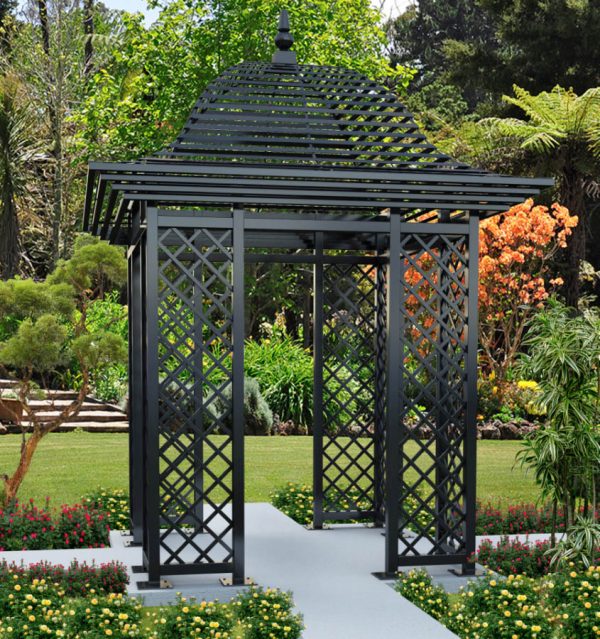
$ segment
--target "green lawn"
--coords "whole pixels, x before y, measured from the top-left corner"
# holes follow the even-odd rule
[[[99,486],[110,488],[127,488],[128,474],[127,462],[128,452],[127,434],[95,434],[75,432],[62,434],[51,434],[41,443],[20,493],[22,499],[33,497],[37,501],[49,496],[54,504],[75,502],[85,493]],[[268,501],[270,491],[288,481],[312,482],[312,442],[310,437],[247,437],[246,442],[246,501]],[[497,502],[534,501],[538,493],[530,476],[526,475],[518,468],[513,468],[515,454],[520,442],[486,440],[478,443],[478,498]],[[0,473],[10,472],[18,456],[21,437],[15,435],[0,436]]]

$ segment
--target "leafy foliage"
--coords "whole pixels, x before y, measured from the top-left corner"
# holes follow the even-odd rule
[[[271,410],[283,421],[291,420],[298,425],[310,425],[312,421],[313,367],[311,354],[296,341],[285,335],[279,334],[270,339],[261,341],[247,340],[245,350],[245,374],[258,381],[263,395]]]
[[[539,403],[546,411],[547,421],[534,435],[528,438],[518,456],[522,464],[531,468],[540,487],[542,499],[549,499],[555,504],[561,503],[565,510],[569,527],[574,523],[577,499],[582,498],[595,512],[597,479],[600,466],[600,450],[598,381],[600,373],[600,317],[590,312],[578,315],[557,302],[553,302],[549,308],[532,317],[525,343],[529,354],[523,357],[523,366],[530,375],[538,379],[541,389]]]
[[[405,598],[413,603],[435,619],[442,620],[447,615],[449,606],[449,600],[448,595],[443,587],[434,585],[431,577],[427,571],[423,569],[411,570],[405,574],[401,572],[394,586],[396,591]]]
[[[526,119],[508,118],[489,118],[481,121],[480,126],[496,139],[508,140],[525,150],[537,163],[537,171],[549,172],[556,177],[555,197],[573,214],[578,216],[579,223],[573,230],[573,235],[568,248],[568,267],[565,274],[565,295],[569,305],[576,306],[580,295],[580,265],[585,258],[593,200],[598,201],[600,190],[598,180],[600,168],[600,87],[590,88],[579,96],[572,89],[566,90],[558,86],[535,95],[515,85],[515,97],[504,96],[505,101],[522,111]]]
[[[112,63],[104,67],[92,78],[88,98],[76,116],[82,150],[88,157],[121,159],[142,156],[158,150],[173,139],[203,89],[226,68],[246,60],[268,60],[271,56],[280,3],[275,0],[236,0],[227,2],[175,0],[162,5],[157,22],[149,27],[145,26],[141,15],[123,14],[123,32]],[[382,55],[386,37],[378,25],[379,15],[368,0],[318,0],[308,5],[300,0],[292,0],[286,4],[295,38],[294,48],[301,62],[347,66],[378,79],[390,78],[402,86],[411,76],[403,67],[393,70]]]
[[[5,314],[0,333],[5,338],[0,343],[0,362],[14,375],[18,376],[16,392],[31,428],[23,428],[23,442],[17,467],[11,475],[4,475],[4,505],[13,501],[29,468],[39,441],[65,421],[78,413],[90,388],[91,370],[97,372],[116,363],[126,361],[127,351],[125,342],[121,336],[106,329],[90,330],[87,321],[87,311],[93,300],[103,296],[106,288],[112,285],[122,285],[126,279],[127,268],[122,250],[94,238],[81,236],[76,243],[74,255],[68,260],[61,260],[44,283],[14,279],[0,284],[0,308]],[[47,385],[48,375],[67,363],[72,357],[82,377],[77,396],[70,404],[61,408],[56,417],[49,421],[42,421],[26,401],[37,391],[39,381]],[[15,413],[14,421],[20,424],[20,418]]]

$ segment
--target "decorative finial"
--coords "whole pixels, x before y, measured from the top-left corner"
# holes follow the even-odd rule
[[[278,49],[274,54],[272,60],[274,63],[289,64],[296,64],[297,61],[295,52],[289,51],[295,40],[290,32],[289,21],[289,15],[287,10],[283,9],[280,13],[279,19],[278,32],[275,38],[275,43]]]

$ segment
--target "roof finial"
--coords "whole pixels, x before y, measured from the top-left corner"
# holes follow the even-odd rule
[[[287,10],[282,9],[280,13],[279,20],[278,32],[275,38],[275,43],[278,49],[274,54],[272,60],[274,63],[289,64],[296,64],[297,61],[295,52],[289,50],[295,41],[290,31],[289,22],[289,15]]]

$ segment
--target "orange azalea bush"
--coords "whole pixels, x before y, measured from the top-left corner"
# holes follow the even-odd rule
[[[480,318],[480,343],[483,355],[482,364],[487,373],[493,373],[501,384],[520,349],[525,324],[531,313],[538,307],[563,283],[561,277],[550,277],[549,263],[559,250],[566,247],[568,239],[578,222],[578,216],[572,216],[566,208],[554,202],[550,208],[536,204],[530,199],[513,207],[508,212],[481,222],[480,230],[479,300]]]

